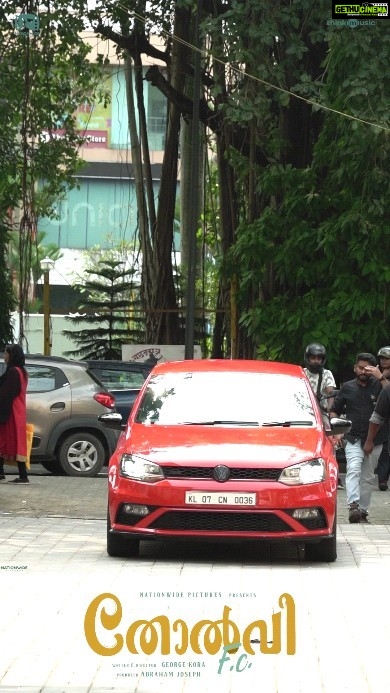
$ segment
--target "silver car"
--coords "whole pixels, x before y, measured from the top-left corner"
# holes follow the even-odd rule
[[[105,428],[98,420],[100,414],[115,411],[115,399],[89,370],[86,363],[69,360],[61,357],[47,357],[40,355],[26,355],[26,368],[29,377],[27,392],[27,420],[34,425],[34,433],[31,457],[31,463],[40,462],[48,471],[72,476],[87,477],[96,476],[108,461],[116,446],[118,434]],[[0,373],[4,371],[5,364],[0,364]]]

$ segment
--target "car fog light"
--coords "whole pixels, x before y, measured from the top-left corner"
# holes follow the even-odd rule
[[[301,509],[296,509],[292,512],[292,516],[296,519],[310,519],[319,517],[319,510],[316,508],[303,508]]]
[[[123,510],[126,514],[132,515],[145,516],[149,514],[149,509],[147,506],[143,505],[129,504],[125,504]]]

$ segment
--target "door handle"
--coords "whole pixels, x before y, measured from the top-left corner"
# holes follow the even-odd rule
[[[50,408],[50,411],[55,411],[53,412],[59,411],[63,411],[65,408],[65,402],[57,402],[53,404],[52,404]]]

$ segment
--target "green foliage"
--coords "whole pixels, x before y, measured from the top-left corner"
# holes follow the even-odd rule
[[[220,293],[216,278],[239,280],[236,298],[242,334],[252,340],[258,357],[301,362],[304,344],[315,339],[327,345],[330,365],[340,377],[345,365],[359,349],[375,351],[389,336],[388,302],[390,231],[388,205],[389,191],[389,80],[388,61],[390,37],[386,21],[377,21],[374,27],[326,27],[330,11],[329,0],[248,1],[203,5],[202,36],[213,59],[204,59],[204,102],[220,117],[221,129],[215,132],[217,147],[226,146],[218,160],[230,167],[224,207],[219,208],[220,193],[214,170],[209,172],[209,186],[202,220],[203,280],[196,284],[206,310],[214,308]],[[42,177],[46,169],[55,172],[36,201],[36,209],[49,209],[52,201],[71,181],[76,168],[74,141],[39,143],[38,134],[58,122],[72,133],[74,105],[90,95],[88,84],[97,85],[77,37],[85,8],[84,3],[70,0],[67,4],[53,3],[50,22],[46,14],[40,42],[33,40],[31,102],[41,116],[27,120],[36,139],[26,176]],[[0,211],[18,204],[21,176],[19,134],[23,104],[20,87],[26,63],[27,40],[7,34],[8,14],[17,11],[14,1],[6,0],[0,11],[7,54],[1,68],[5,93],[13,108],[0,111],[0,152],[4,163],[0,185]],[[145,23],[145,38],[160,34],[169,72],[172,38],[172,17],[177,8],[196,7],[190,0],[155,0],[149,3]],[[134,0],[104,2],[105,21],[121,28],[121,38],[133,38],[132,30],[142,7]],[[91,279],[89,309],[104,318],[110,306],[100,303],[99,286]],[[103,4],[98,2],[88,17],[99,34]],[[62,158],[67,170],[64,179],[55,164]],[[124,43],[118,40],[118,52],[124,51]],[[189,50],[188,63],[193,65],[193,55]],[[99,70],[105,62],[102,52]]]
[[[135,271],[124,268],[124,264],[115,259],[111,259],[102,257],[96,266],[85,270],[84,280],[74,285],[85,297],[79,308],[79,314],[67,317],[68,321],[76,326],[83,326],[78,330],[64,330],[63,335],[74,339],[79,349],[67,351],[67,355],[82,358],[113,359],[121,359],[121,348],[124,343],[142,343],[144,339],[144,319],[141,313],[138,295],[138,286],[133,277]],[[95,256],[98,250],[94,249]]]
[[[389,98],[389,34],[386,22],[377,22],[374,28],[328,28],[326,21],[330,16],[329,0],[292,0],[288,3],[271,0],[250,0],[203,6],[202,36],[213,57],[207,66],[211,84],[204,86],[206,104],[220,116],[224,133],[217,133],[217,146],[224,141],[230,166],[228,209],[219,210],[219,190],[210,173],[210,194],[202,217],[205,230],[202,240],[210,251],[207,283],[196,287],[205,293],[205,305],[215,300],[214,270],[231,280],[238,278],[237,304],[242,332],[253,340],[259,357],[301,362],[304,344],[316,338],[328,347],[332,367],[340,374],[344,365],[360,349],[376,350],[389,333],[387,286],[390,271],[387,265],[390,229],[387,202],[389,190],[388,155],[388,133],[347,118],[343,113],[388,126]],[[172,11],[178,2],[150,2],[146,33],[159,33],[169,51]],[[111,18],[122,25],[126,11],[129,25],[140,8],[134,0],[119,4],[110,1],[105,5]],[[221,79],[211,82],[221,64]],[[227,230],[222,226],[229,212]],[[340,113],[319,108],[317,103]]]
[[[7,343],[13,342],[13,332],[11,322],[11,313],[15,306],[15,302],[12,289],[12,285],[10,281],[10,277],[6,261],[6,254],[8,238],[7,226],[0,220],[0,286],[2,289],[0,292],[0,346],[1,350]]]
[[[36,216],[48,215],[57,197],[75,184],[74,175],[80,165],[78,154],[79,141],[74,114],[76,108],[84,101],[92,99],[101,77],[101,68],[88,62],[89,44],[81,38],[80,33],[83,28],[83,17],[71,10],[80,9],[80,2],[54,3],[49,6],[40,8],[40,35],[21,34],[13,29],[11,18],[20,14],[20,5],[14,0],[2,0],[0,11],[0,26],[3,42],[1,51],[0,76],[2,87],[2,97],[8,107],[0,109],[0,150],[6,153],[0,190],[0,206],[15,207],[22,201],[22,177],[27,175],[27,185],[41,181],[41,188],[34,200]],[[58,128],[67,132],[61,139],[53,139],[48,133]]]
[[[33,249],[38,217],[53,216],[55,205],[76,182],[75,175],[82,164],[79,155],[80,138],[74,113],[80,103],[92,101],[102,75],[100,66],[88,62],[89,44],[79,35],[84,27],[84,2],[72,0],[68,3],[57,2],[39,5],[39,35],[16,31],[12,20],[21,13],[20,4],[14,0],[2,0],[0,8],[0,29],[2,40],[0,51],[1,106],[0,111],[0,154],[2,165],[0,184],[0,218],[6,219],[10,210],[8,227],[18,234],[19,257],[18,262],[18,288],[19,340],[24,340],[24,316],[29,310],[31,272],[31,264],[36,255]]]
[[[378,21],[373,30],[358,31],[333,30],[329,37],[329,49],[322,68],[324,76],[320,90],[320,80],[309,79],[309,65],[304,57],[299,82],[291,83],[291,90],[317,100],[337,112],[325,111],[321,116],[322,123],[305,166],[297,168],[295,155],[284,161],[281,153],[293,152],[294,140],[285,138],[290,126],[272,127],[272,115],[266,113],[267,132],[273,132],[273,150],[267,142],[270,154],[275,153],[278,159],[262,170],[257,171],[256,184],[260,205],[258,215],[249,223],[243,218],[237,230],[235,242],[225,266],[230,276],[238,272],[239,284],[238,300],[241,328],[255,341],[257,357],[301,363],[304,346],[311,341],[320,341],[328,348],[330,365],[341,380],[359,350],[376,352],[383,343],[387,343],[390,328],[388,294],[390,238],[390,218],[387,201],[390,193],[389,152],[389,132],[343,116],[348,114],[389,128],[388,116],[390,103],[389,72],[384,67],[389,50],[389,35],[385,26]],[[295,73],[294,61],[303,57],[305,52],[290,48],[274,54],[280,56],[278,70],[290,75]],[[278,31],[283,46],[287,45],[286,35]]]
[[[202,275],[196,282],[197,305],[201,305],[203,309],[203,322],[195,326],[197,341],[201,344],[202,354],[206,357],[210,355],[211,350],[210,327],[213,322],[213,315],[217,305],[218,286],[220,271],[221,246],[220,227],[220,210],[218,206],[218,173],[215,166],[208,162],[206,182],[204,212],[201,218],[201,227],[198,231],[197,238],[198,245],[202,252]]]
[[[36,235],[31,261],[31,268],[33,283],[36,284],[42,273],[40,263],[43,258],[48,257],[55,261],[62,257],[61,250],[54,244],[44,244],[45,232],[38,231]],[[20,255],[20,233],[12,230],[9,235],[8,258],[8,266],[11,274],[19,283],[20,277],[20,265],[19,261]]]
[[[350,150],[354,138],[355,157],[362,156],[360,182],[348,160],[340,162],[340,149],[323,139],[318,146],[327,146],[330,175],[317,170],[315,159],[311,170],[281,169],[265,171],[259,182],[262,189],[270,194],[273,201],[253,223],[239,229],[237,240],[231,254],[231,267],[239,267],[241,306],[255,282],[259,289],[252,307],[241,310],[241,323],[257,344],[257,357],[301,362],[304,345],[311,341],[321,341],[327,348],[332,368],[341,379],[347,363],[352,363],[358,350],[376,352],[380,345],[388,341],[389,325],[388,311],[389,303],[388,281],[389,277],[390,227],[385,198],[390,193],[388,173],[383,169],[379,178],[371,161],[378,161],[383,144],[373,138],[369,150],[363,146],[364,135],[351,130],[348,140]],[[332,162],[332,151],[339,162]],[[345,169],[339,180],[340,166]]]

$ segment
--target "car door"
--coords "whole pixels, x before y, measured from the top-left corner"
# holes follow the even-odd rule
[[[45,455],[50,434],[54,427],[63,420],[71,418],[72,401],[70,384],[62,369],[50,364],[26,363],[26,369],[29,375],[27,390],[27,422],[34,424],[34,431],[32,456]]]

